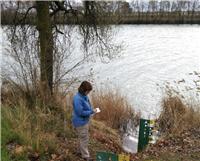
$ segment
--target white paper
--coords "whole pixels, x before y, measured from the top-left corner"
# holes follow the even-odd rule
[[[96,113],[98,113],[102,111],[98,108],[96,108]]]

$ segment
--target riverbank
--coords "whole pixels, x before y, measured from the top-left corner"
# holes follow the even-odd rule
[[[177,96],[173,96],[169,95],[171,96],[163,98],[162,111],[158,120],[159,128],[161,135],[160,139],[158,140],[156,144],[149,145],[141,154],[137,154],[136,158],[141,161],[145,161],[149,160],[154,161],[200,161],[200,104],[194,105],[195,101],[191,104],[182,103],[184,102]]]
[[[184,131],[179,135],[171,135],[167,136],[160,140],[154,145],[149,146],[146,150],[137,156],[138,161],[199,161],[200,159],[200,127],[198,128],[194,128],[188,129]]]
[[[98,17],[99,24],[118,24],[116,25],[123,24],[200,24],[200,12],[196,11],[196,12],[191,11],[185,12],[173,11],[175,12],[137,12],[122,14],[113,14],[105,15],[102,17]],[[74,17],[73,15],[64,16],[62,12],[61,14],[59,14],[55,15],[55,23],[58,24],[66,25],[73,24],[77,25],[84,24],[85,22],[84,17],[80,15],[75,18]],[[18,25],[17,22],[13,21],[13,20],[15,16],[15,12],[12,12],[4,10],[6,11],[1,11],[1,24],[4,25]],[[21,21],[20,23],[25,24],[30,24],[35,25],[36,23],[36,15],[32,13],[33,14],[28,14],[25,21]],[[19,12],[17,16],[21,19],[23,19],[24,15],[25,14],[20,13]]]
[[[76,153],[76,149],[78,144],[77,137],[73,128],[71,125],[71,107],[67,108],[67,110],[57,107],[53,109],[49,110],[42,109],[37,106],[33,109],[28,108],[22,101],[18,107],[11,104],[7,107],[4,101],[2,108],[2,115],[1,119],[2,123],[2,160],[7,161],[28,161],[26,160],[43,161],[83,161]],[[156,161],[175,161],[179,160],[190,161],[199,161],[200,157],[200,113],[199,108],[184,104],[182,100],[178,97],[171,96],[163,98],[162,112],[157,121],[162,135],[157,143],[152,145],[149,145],[145,151],[135,154],[129,154],[132,160],[143,161],[147,161],[151,160]],[[91,137],[89,145],[92,157],[95,158],[97,151],[105,151],[112,152],[117,154],[124,153],[126,154],[122,148],[121,137],[117,124],[110,124],[112,119],[103,120],[103,115],[92,120],[91,124],[90,133]],[[117,104],[123,105],[122,97],[111,92],[105,94],[104,96],[100,91],[95,96],[99,99],[107,96],[110,103],[101,99],[101,105],[108,105],[112,106],[107,110],[113,110],[116,104],[112,105],[112,100],[116,100]],[[115,113],[123,114],[119,109],[119,111],[115,110]],[[57,105],[63,104],[61,99],[58,104]],[[95,104],[95,98],[93,98]]]
[[[198,128],[193,130],[184,132],[179,136],[169,136],[168,138],[164,138],[154,145],[149,146],[144,152],[135,155],[131,155],[131,160],[142,161],[176,161],[180,160],[185,161],[199,161],[200,157],[200,137]],[[75,155],[77,143],[76,138],[72,137],[68,137],[66,140],[62,137],[57,137],[57,143],[60,148],[55,152],[48,150],[43,154],[36,151],[32,150],[32,148],[21,144],[20,139],[17,134],[15,134],[8,130],[8,127],[5,127],[5,120],[2,120],[2,146],[3,144],[2,150],[1,157],[2,155],[2,160],[7,161],[18,160],[16,161],[39,160],[43,160],[60,161],[65,159],[73,161],[82,161],[79,156]],[[120,148],[119,137],[117,133],[111,129],[110,129],[103,124],[98,122],[93,122],[92,130],[91,135],[90,148],[92,157],[95,158],[96,151],[100,150],[118,153],[124,153],[124,151]],[[7,131],[6,138],[5,137],[5,130]]]
[[[82,161],[81,157],[76,154],[78,143],[77,137],[74,129],[71,124],[72,104],[71,106],[72,99],[71,93],[67,98],[62,99],[61,95],[54,96],[54,101],[47,107],[41,107],[38,102],[35,106],[30,108],[24,98],[18,93],[14,93],[18,90],[11,91],[7,90],[2,90],[2,115],[1,119],[2,123],[2,160],[7,161],[13,160],[20,161],[34,160],[49,161]],[[134,116],[133,115],[126,101],[122,101],[122,96],[118,94],[111,95],[111,92],[109,97],[108,93],[106,96],[113,99],[121,105],[116,112],[121,115],[114,115],[106,120],[102,118],[106,109],[102,108],[101,107],[102,113],[98,118],[94,117],[92,119],[90,129],[90,138],[89,147],[92,157],[95,158],[97,151],[107,151],[115,153],[125,153],[122,148],[121,137],[118,126],[121,124],[122,117],[129,119],[128,115]],[[99,105],[106,105],[107,102],[102,99],[106,93],[97,96],[102,100]],[[97,95],[93,95],[92,100],[95,102]],[[114,109],[114,103],[109,109]]]
[[[6,117],[2,117],[2,150],[1,154],[2,158],[1,159],[5,161],[45,161],[82,161],[81,157],[75,153],[78,146],[78,141],[73,129],[70,129],[66,135],[57,133],[56,131],[51,131],[50,133],[40,134],[45,136],[48,138],[38,141],[42,144],[37,148],[35,144],[29,145],[25,137],[19,133],[17,133],[13,130],[11,126],[5,118]],[[91,137],[89,145],[90,153],[94,159],[97,151],[108,151],[118,153],[122,152],[119,134],[118,135],[117,131],[106,126],[100,122],[92,120],[91,125],[91,129],[90,133]],[[42,143],[44,141],[50,141],[47,143]],[[55,135],[53,138],[50,136]]]

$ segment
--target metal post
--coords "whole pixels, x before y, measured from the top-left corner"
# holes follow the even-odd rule
[[[140,119],[139,135],[138,146],[138,152],[142,151],[147,145],[149,141],[149,136],[150,130],[149,123],[150,125],[150,120],[142,119]]]

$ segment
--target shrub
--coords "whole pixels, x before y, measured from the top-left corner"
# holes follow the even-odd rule
[[[99,107],[101,110],[101,112],[96,115],[95,114],[95,119],[101,121],[105,122],[105,124],[115,129],[119,129],[124,126],[124,128],[131,119],[135,125],[135,126],[139,124],[139,117],[140,117],[139,113],[136,113],[133,108],[129,103],[127,98],[121,94],[118,90],[114,90],[107,88],[108,89],[103,89],[95,91],[92,95],[92,101],[94,108],[95,108]]]
[[[161,132],[166,133],[178,134],[182,132],[182,131],[186,129],[200,127],[200,110],[199,112],[200,107],[194,107],[191,105],[187,105],[178,97],[180,96],[167,96],[169,97],[165,97],[162,102],[162,111],[158,120],[159,125]]]

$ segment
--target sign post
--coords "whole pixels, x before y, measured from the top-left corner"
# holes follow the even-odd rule
[[[147,145],[149,141],[150,128],[149,124],[150,126],[150,120],[142,119],[140,119],[139,135],[138,146],[138,152],[141,152]]]
[[[96,161],[118,161],[118,155],[114,154],[115,153],[101,152],[97,152],[96,157]]]

